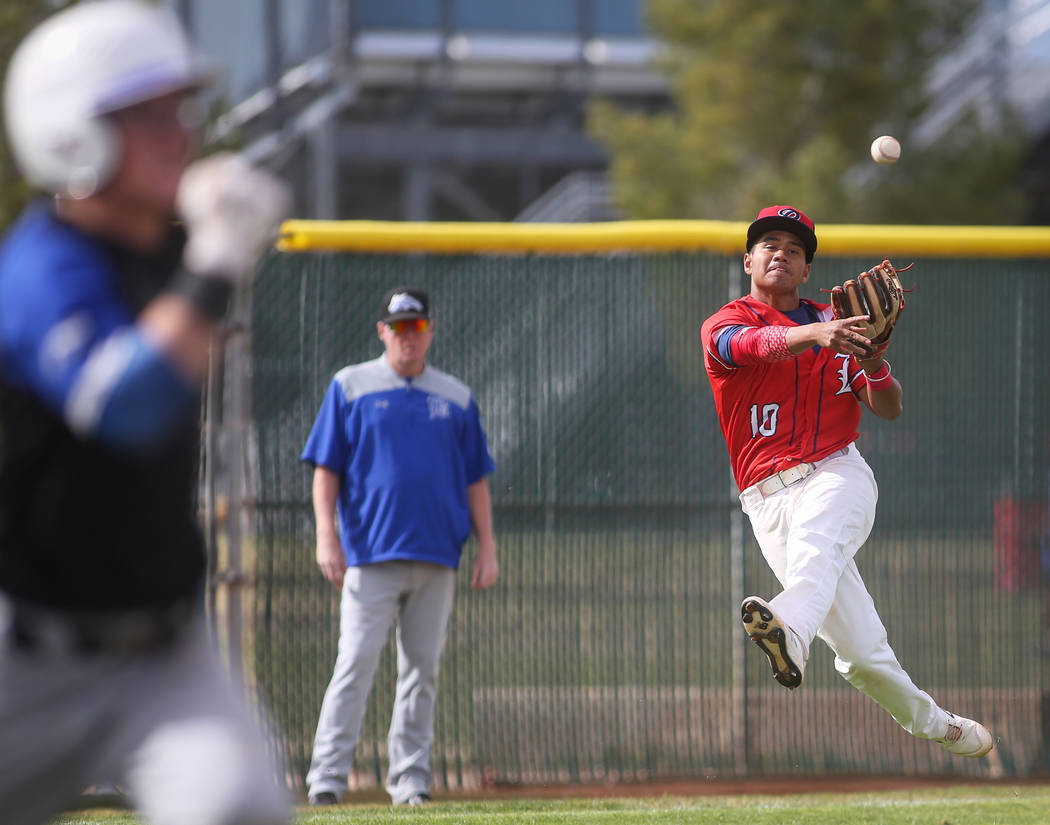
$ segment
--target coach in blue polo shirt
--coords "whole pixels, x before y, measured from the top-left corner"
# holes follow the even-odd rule
[[[434,333],[427,294],[412,287],[394,287],[383,298],[377,327],[386,352],[377,359],[340,369],[330,385],[301,458],[314,466],[313,501],[317,527],[317,561],[322,574],[342,591],[340,637],[334,673],[323,700],[307,782],[311,805],[336,804],[345,790],[375,671],[392,622],[398,622],[398,680],[390,731],[387,788],[395,804],[420,804],[429,801],[430,758],[438,667],[453,601],[456,571],[463,546],[473,529],[479,544],[470,579],[474,589],[490,588],[499,576],[492,526],[491,501],[486,478],[494,469],[476,404],[469,388],[458,379],[425,363]]]

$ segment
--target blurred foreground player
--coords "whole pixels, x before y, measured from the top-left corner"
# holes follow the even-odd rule
[[[0,815],[5,825],[42,823],[97,781],[120,782],[149,821],[166,825],[274,825],[288,821],[287,804],[258,732],[209,641],[203,615],[204,549],[192,506],[198,450],[198,397],[211,341],[237,283],[250,278],[255,259],[274,234],[289,200],[282,184],[234,157],[224,155],[189,166],[196,141],[184,113],[204,74],[173,17],[135,0],[102,0],[72,7],[47,19],[18,46],[5,81],[5,121],[15,158],[28,181],[54,197],[27,207],[0,247]]]
[[[888,642],[886,630],[853,560],[873,527],[878,492],[873,473],[855,445],[863,405],[880,418],[892,420],[902,413],[902,389],[883,357],[893,327],[870,339],[872,316],[834,311],[831,306],[800,298],[799,287],[808,280],[817,243],[813,221],[791,206],[772,206],[762,210],[747,231],[743,266],[751,281],[751,293],[724,306],[704,322],[701,329],[703,356],[743,505],[764,558],[785,589],[768,602],[756,596],[745,597],[740,611],[746,631],[769,659],[777,682],[792,690],[802,683],[810,644],[818,635],[834,650],[836,670],[856,688],[877,701],[906,730],[920,738],[933,739],[957,755],[981,757],[994,746],[990,733],[980,724],[942,709],[931,696],[917,687],[898,662]]]

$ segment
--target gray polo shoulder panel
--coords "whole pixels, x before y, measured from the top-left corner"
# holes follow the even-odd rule
[[[415,381],[413,385],[426,392],[443,397],[462,409],[466,409],[470,404],[471,392],[468,386],[458,379],[451,375],[428,365],[424,372]]]
[[[372,394],[405,388],[410,382],[392,370],[384,355],[376,359],[345,367],[335,374],[335,380],[340,386],[348,403]],[[467,385],[453,376],[431,366],[427,365],[423,373],[410,384],[423,391],[446,399],[462,409],[466,409],[470,404],[471,392]]]
[[[393,390],[405,386],[405,380],[399,376],[389,367],[383,356],[374,360],[345,367],[335,374],[335,380],[341,387],[347,402],[352,402],[366,395]]]

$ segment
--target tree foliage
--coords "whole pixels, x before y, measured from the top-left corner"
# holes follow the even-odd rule
[[[1025,142],[1016,118],[1005,107],[991,125],[971,111],[963,111],[938,140],[926,143],[911,138],[930,106],[926,81],[936,60],[957,48],[979,4],[978,0],[785,0],[776,3],[744,0],[650,0],[647,10],[652,30],[667,46],[663,62],[676,104],[674,110],[652,114],[621,109],[605,101],[592,106],[588,128],[611,152],[611,172],[621,208],[629,217],[746,219],[769,203],[793,203],[821,219],[844,222],[945,223],[1015,223],[1022,219],[1024,203],[1017,180]],[[876,166],[867,154],[871,141],[880,134],[894,134],[903,140],[903,158],[893,166]]]

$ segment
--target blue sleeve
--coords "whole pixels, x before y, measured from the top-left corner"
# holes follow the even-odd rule
[[[65,420],[72,431],[122,449],[147,450],[163,442],[195,412],[196,391],[177,373],[163,354],[147,344],[135,326],[135,320],[111,287],[112,270],[101,252],[87,241],[76,243],[67,236],[50,234],[7,246],[0,267],[0,348],[4,372],[10,382],[33,393]]]
[[[161,444],[193,414],[197,397],[163,355],[153,349],[136,329],[129,327],[117,331],[96,346],[78,373],[68,394],[65,412],[66,420],[74,431],[95,438],[116,447],[133,451],[147,451]]]
[[[488,448],[487,441],[480,419],[480,413],[475,401],[472,397],[466,412],[463,440],[464,460],[468,485],[476,483],[495,470],[495,465]]]
[[[346,467],[352,446],[348,441],[346,421],[348,412],[348,404],[341,386],[337,381],[333,380],[329,387],[303,451],[301,459],[315,466],[319,465],[341,474]]]
[[[731,366],[738,366],[732,357],[731,344],[732,338],[740,331],[746,328],[743,324],[723,327],[717,334],[716,347],[720,360],[724,363]]]

